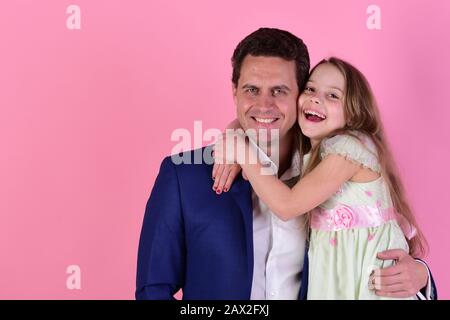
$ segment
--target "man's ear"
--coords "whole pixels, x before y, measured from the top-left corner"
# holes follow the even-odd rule
[[[233,82],[232,85],[232,92],[233,100],[236,107],[237,105],[237,88]]]

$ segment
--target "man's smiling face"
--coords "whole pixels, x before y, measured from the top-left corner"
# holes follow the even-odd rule
[[[237,87],[233,86],[233,95],[235,104],[237,108],[237,114],[239,122],[244,130],[253,129],[259,130],[260,129],[279,129],[279,136],[281,141],[297,120],[297,99],[299,94],[296,76],[295,61],[288,61],[278,57],[271,57],[247,55],[243,61],[240,72],[240,76]]]

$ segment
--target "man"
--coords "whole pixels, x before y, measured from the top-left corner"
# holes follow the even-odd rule
[[[238,175],[229,192],[218,195],[212,191],[212,165],[208,163],[175,165],[171,157],[167,157],[163,162],[146,208],[139,248],[136,299],[171,299],[179,289],[183,289],[183,299],[305,299],[307,292],[308,271],[307,251],[304,232],[300,218],[285,222],[278,219],[254,194],[248,182]],[[300,174],[298,160],[295,156],[295,135],[297,116],[297,99],[307,79],[309,70],[309,58],[307,49],[301,40],[288,32],[276,29],[261,28],[248,36],[237,46],[233,55],[233,94],[240,125],[245,129],[279,129],[279,178],[289,184],[295,182]],[[435,298],[435,292],[432,279],[428,280],[428,270],[422,262],[414,260],[403,251],[386,252],[381,258],[398,260],[397,266],[376,272],[378,294],[395,297],[406,292],[411,296],[426,286],[423,294]],[[183,159],[192,158],[195,152],[206,153],[212,149],[208,147],[183,154]]]

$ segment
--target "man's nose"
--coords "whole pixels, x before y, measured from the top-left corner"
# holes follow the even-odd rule
[[[276,106],[275,101],[275,99],[272,94],[261,94],[259,98],[258,104],[260,108],[269,109],[273,108]]]

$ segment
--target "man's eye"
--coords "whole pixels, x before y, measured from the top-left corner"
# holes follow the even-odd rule
[[[249,88],[245,91],[252,94],[256,94],[257,93],[257,89],[255,88]]]
[[[281,89],[275,89],[273,92],[274,95],[278,95],[286,93],[285,92],[285,91]]]

